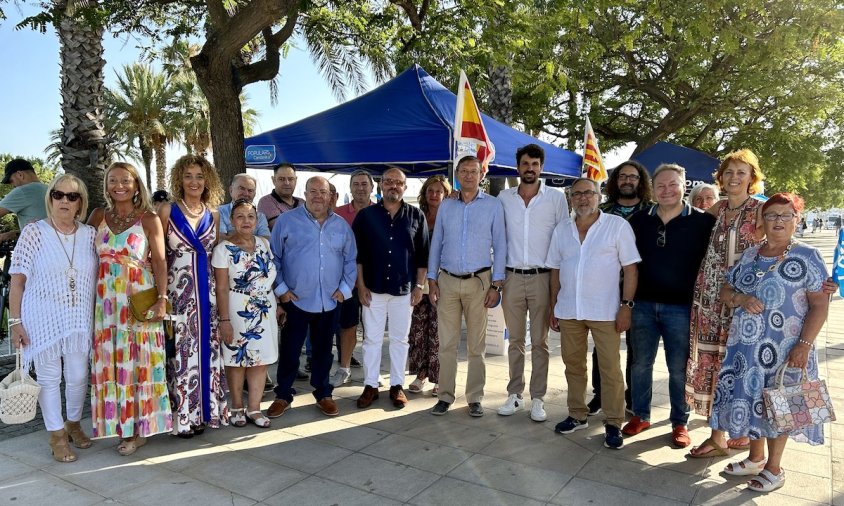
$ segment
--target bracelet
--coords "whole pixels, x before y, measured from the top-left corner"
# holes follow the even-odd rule
[[[801,343],[811,347],[813,346],[813,343],[808,341],[801,338],[799,338],[797,343]]]
[[[160,299],[164,299],[166,300],[168,298],[166,294],[159,294],[158,297],[159,301]]]
[[[9,319],[8,322],[8,328],[10,328],[10,329],[15,326],[22,325],[22,321],[19,320],[15,321],[11,319]]]
[[[220,317],[219,322],[230,322],[231,320],[227,318],[221,318]]]

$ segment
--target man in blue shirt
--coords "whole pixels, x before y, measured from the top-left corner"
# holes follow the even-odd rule
[[[340,413],[332,397],[333,386],[329,383],[329,374],[333,360],[332,339],[338,316],[338,304],[350,296],[356,280],[356,247],[352,230],[344,220],[330,210],[331,198],[329,182],[325,178],[317,176],[307,181],[305,206],[300,206],[279,216],[274,225],[271,237],[271,244],[278,272],[276,280],[275,293],[286,313],[286,322],[282,330],[277,378],[276,398],[268,410],[268,417],[280,417],[291,405],[295,391],[292,387],[298,371],[300,352],[308,330],[312,344],[311,381],[318,407],[328,416],[335,416]]]
[[[426,219],[421,209],[409,205],[402,200],[406,186],[406,178],[400,169],[392,168],[384,172],[382,179],[383,197],[379,203],[361,209],[352,225],[358,247],[358,295],[362,308],[365,336],[362,349],[364,366],[364,391],[356,403],[359,408],[367,408],[379,397],[378,386],[381,367],[381,352],[386,325],[389,318],[390,399],[394,407],[401,409],[408,403],[403,388],[409,346],[408,338],[413,308],[420,301],[427,270],[429,241]]]
[[[505,275],[506,255],[506,238],[503,206],[498,199],[480,191],[479,186],[483,175],[480,162],[474,155],[460,158],[454,172],[460,185],[458,199],[445,199],[439,209],[432,238],[428,264],[429,300],[437,307],[440,363],[439,401],[430,412],[435,415],[444,415],[456,398],[455,391],[458,346],[461,334],[461,317],[465,316],[467,328],[468,370],[465,394],[469,405],[469,415],[476,417],[483,416],[482,398],[484,393],[485,375],[484,359],[487,309],[499,304]]]
[[[251,176],[244,173],[240,173],[235,175],[230,186],[229,191],[231,202],[219,206],[218,210],[220,217],[220,234],[227,235],[232,231],[231,216],[232,203],[238,200],[245,200],[251,203],[254,199],[256,192],[256,180]],[[271,235],[266,216],[258,210],[257,217],[257,223],[255,235],[267,238]]]

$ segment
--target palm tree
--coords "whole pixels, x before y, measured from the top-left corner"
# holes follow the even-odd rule
[[[166,146],[174,141],[178,136],[180,124],[180,116],[177,109],[177,86],[164,74],[153,70],[150,66],[136,63],[131,65],[124,65],[122,71],[116,75],[118,80],[115,90],[107,89],[106,98],[112,130],[116,142],[120,145],[134,146],[136,140],[145,167],[148,186],[152,186],[152,161],[155,160],[156,172],[156,184],[159,189],[165,185],[166,165]]]

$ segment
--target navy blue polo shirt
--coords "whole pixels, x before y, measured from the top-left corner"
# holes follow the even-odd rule
[[[358,248],[357,262],[362,268],[363,280],[367,288],[375,293],[399,296],[409,294],[416,282],[416,273],[418,268],[427,268],[429,249],[429,238],[426,219],[421,210],[402,201],[399,209],[393,218],[384,206],[383,200],[359,211],[352,226]]]
[[[657,213],[658,205],[636,213],[628,219],[636,237],[636,244],[642,260],[638,265],[638,282],[635,299],[668,304],[691,304],[693,296],[695,282],[702,260],[705,255],[716,218],[685,203],[682,213],[664,225]]]

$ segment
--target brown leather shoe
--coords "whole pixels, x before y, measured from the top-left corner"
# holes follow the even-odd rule
[[[373,402],[379,398],[379,392],[377,388],[372,386],[366,385],[363,392],[357,401],[357,407],[361,409],[368,408]]]
[[[403,390],[402,385],[395,385],[390,388],[389,394],[391,401],[396,408],[401,409],[405,407],[408,402],[408,400]]]
[[[267,416],[270,418],[276,418],[282,416],[290,407],[290,403],[283,399],[275,399],[268,409],[267,412]]]
[[[325,397],[317,402],[317,404],[322,413],[328,416],[337,416],[340,411],[336,404],[331,397]]]
[[[685,448],[691,444],[691,440],[686,426],[682,425],[677,425],[672,432],[672,444],[677,448]]]

